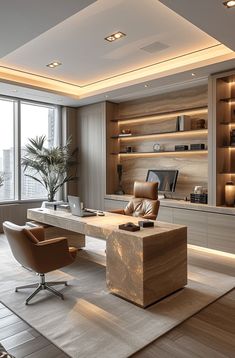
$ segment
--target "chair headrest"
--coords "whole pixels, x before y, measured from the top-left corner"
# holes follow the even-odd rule
[[[134,196],[137,198],[146,198],[154,200],[157,200],[158,198],[158,183],[156,182],[145,182],[135,181],[134,184]]]

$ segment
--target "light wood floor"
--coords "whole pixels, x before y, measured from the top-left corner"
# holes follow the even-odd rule
[[[194,358],[194,357],[209,358],[235,357],[235,289],[186,321],[132,356],[136,358]],[[0,340],[7,349],[18,358],[24,357],[31,358],[65,358],[69,357],[61,351],[49,341],[11,312],[2,305],[0,305]],[[215,255],[207,252],[198,252],[191,257],[189,252],[189,262],[198,266],[226,274],[233,277],[235,273],[234,259],[226,256],[219,260],[215,259]],[[89,256],[94,262],[94,251],[96,259],[100,255],[102,261],[101,253],[104,252],[104,247],[100,247],[99,240],[90,244],[91,250],[80,254],[89,260]],[[4,250],[6,243],[0,240],[0,251]]]
[[[158,339],[142,350],[138,353],[132,356],[136,358],[187,358],[192,357],[210,358],[235,357],[235,289],[233,291],[209,306],[174,329]]]
[[[0,303],[0,341],[6,350],[11,354],[17,358],[66,358],[69,357],[44,337],[22,320],[10,310]]]

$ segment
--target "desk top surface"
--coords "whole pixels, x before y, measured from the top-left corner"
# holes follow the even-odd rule
[[[78,217],[71,214],[71,213],[59,210],[37,208],[35,209],[28,209],[27,216],[29,219],[59,227],[69,230],[96,237],[105,238],[112,233],[119,233],[125,236],[126,235],[135,237],[144,238],[159,234],[171,232],[186,227],[184,226],[164,222],[154,221],[154,227],[146,228],[141,228],[140,231],[131,232],[119,229],[118,226],[125,223],[130,222],[137,224],[141,218],[137,217],[133,217],[106,212],[104,216]]]

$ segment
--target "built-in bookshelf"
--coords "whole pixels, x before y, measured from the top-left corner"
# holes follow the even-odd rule
[[[235,181],[235,142],[231,142],[231,134],[232,130],[235,130],[235,82],[234,71],[228,72],[230,73],[218,75],[214,77],[214,86],[216,94],[215,106],[216,128],[215,142],[216,144],[216,168],[215,166],[216,176],[215,189],[216,197],[215,204],[218,206],[225,206],[225,184],[229,181]]]
[[[208,119],[207,96],[207,85],[197,87],[139,100],[117,104],[114,116],[108,123],[107,140],[107,147],[109,151],[107,154],[107,167],[112,166],[113,173],[109,172],[107,189],[107,193],[111,194],[115,193],[115,186],[117,184],[115,165],[121,164],[123,168],[123,173],[122,182],[124,190],[127,194],[132,194],[133,184],[134,180],[145,180],[148,169],[178,169],[180,173],[178,180],[176,196],[181,197],[189,196],[195,185],[201,185],[207,189],[208,179]],[[190,147],[200,143],[202,149],[198,150]],[[186,150],[179,150],[176,146],[185,146]],[[184,120],[183,126],[179,127],[179,120]],[[109,177],[111,173],[113,180]],[[112,181],[116,184],[112,185]]]

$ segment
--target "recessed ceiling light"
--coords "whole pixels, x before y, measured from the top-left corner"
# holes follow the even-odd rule
[[[46,66],[50,68],[54,68],[59,66],[63,64],[62,63],[58,61],[53,61],[55,62],[52,62],[46,65]]]
[[[223,3],[227,8],[231,8],[235,6],[235,0],[231,0],[227,1],[223,2]]]
[[[147,88],[150,86],[147,84],[145,84],[144,87]]]
[[[15,92],[19,92],[15,89],[13,89],[12,92],[17,93]]]
[[[194,77],[197,75],[195,73],[191,73],[191,76]]]
[[[105,38],[106,41],[111,42],[112,42],[126,36],[126,34],[122,33],[124,32],[119,31],[106,37]]]

